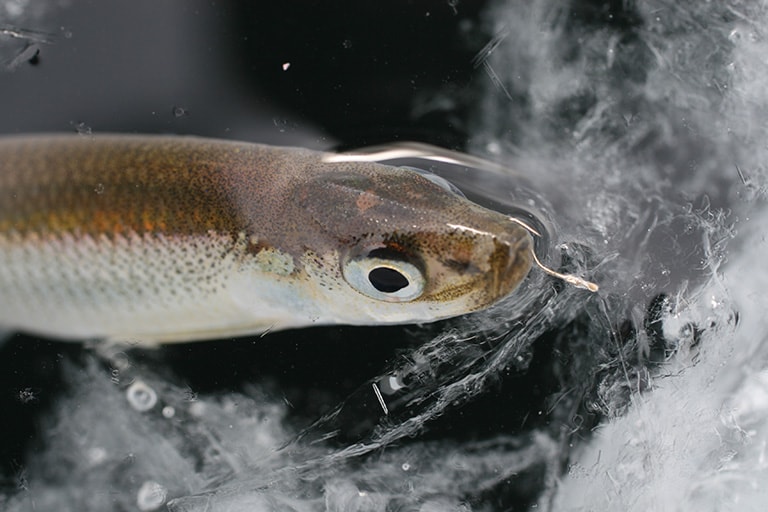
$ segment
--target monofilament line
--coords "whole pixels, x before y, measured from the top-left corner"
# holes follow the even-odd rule
[[[535,251],[532,246],[531,251],[534,261],[539,268],[547,274],[560,279],[578,288],[587,290],[591,292],[598,292],[599,286],[594,283],[573,275],[560,273],[543,265],[538,258]],[[521,220],[513,217],[508,218],[522,227],[535,236],[541,237],[541,234],[533,228]]]

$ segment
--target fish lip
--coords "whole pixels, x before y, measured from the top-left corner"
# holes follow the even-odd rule
[[[489,258],[492,282],[490,287],[491,293],[491,300],[497,300],[510,294],[521,284],[529,272],[533,264],[532,251],[534,250],[532,236],[521,228],[503,239],[494,239],[495,249]]]

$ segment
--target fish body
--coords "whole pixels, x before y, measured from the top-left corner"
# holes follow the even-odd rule
[[[531,263],[531,235],[504,215],[484,209],[416,171],[367,162],[334,162],[323,152],[189,137],[104,135],[100,136],[41,135],[0,138],[0,327],[67,339],[106,338],[128,342],[155,343],[233,336],[321,324],[383,324],[428,322],[485,308],[511,292],[528,273]]]

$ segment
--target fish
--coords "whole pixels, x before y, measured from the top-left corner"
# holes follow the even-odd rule
[[[146,345],[243,336],[316,325],[372,325],[428,323],[485,309],[511,294],[527,276],[535,258],[531,232],[508,216],[470,202],[447,181],[424,170],[337,157],[336,153],[187,136],[42,134],[0,137],[0,328],[65,340],[107,340]]]

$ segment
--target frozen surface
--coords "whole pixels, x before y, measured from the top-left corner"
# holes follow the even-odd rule
[[[702,337],[700,348],[679,352],[666,363],[654,378],[651,391],[634,396],[626,414],[597,429],[595,437],[574,456],[555,496],[553,509],[573,511],[602,510],[681,510],[724,511],[764,510],[768,503],[766,454],[768,405],[767,332],[765,289],[768,278],[762,271],[766,244],[763,225],[768,219],[764,211],[744,224],[740,236],[747,245],[732,256],[722,276],[702,289],[683,310],[665,320],[672,330],[690,324],[712,326]],[[735,314],[739,316],[738,328],[732,327]]]
[[[629,393],[627,403],[605,402],[608,421],[595,429],[595,436],[572,452],[566,471],[539,503],[555,510],[764,510],[766,506],[766,398],[765,245],[765,94],[766,10],[761,2],[653,2],[638,3],[635,10],[613,18],[595,8],[569,12],[557,2],[538,2],[497,17],[500,46],[485,60],[495,76],[503,77],[504,95],[526,99],[498,109],[498,96],[488,96],[489,109],[478,132],[480,145],[503,153],[508,147],[548,169],[567,166],[580,182],[568,204],[577,207],[563,222],[577,221],[565,231],[582,233],[610,270],[619,270],[618,287],[604,283],[603,292],[624,290],[630,305],[648,289],[669,294],[656,325],[668,342],[664,363],[640,379],[631,365],[624,368]],[[524,126],[516,140],[498,141],[511,120]],[[691,257],[684,238],[695,232],[697,256]],[[641,224],[638,243],[625,235]],[[503,73],[508,66],[518,70],[512,78]],[[585,24],[573,33],[574,18]],[[618,251],[618,258],[607,264],[611,251]],[[722,258],[727,243],[727,264]],[[556,171],[548,176],[563,179]]]
[[[537,273],[498,309],[414,333],[415,339],[356,383],[340,400],[306,388],[307,402],[298,406],[266,379],[238,388],[197,392],[173,372],[171,360],[128,351],[105,364],[93,350],[61,358],[58,367],[66,385],[39,418],[39,435],[0,500],[3,510],[107,510],[236,511],[244,510],[345,511],[392,510],[444,511],[497,510],[764,510],[767,503],[768,389],[765,250],[766,110],[768,103],[768,10],[760,1],[567,2],[539,0],[491,4],[476,32],[492,34],[477,59],[476,108],[469,149],[527,174],[555,225],[548,263],[600,282],[600,293],[592,296]],[[373,386],[383,391],[389,415],[380,410]],[[35,390],[20,390],[18,400],[35,400]],[[18,2],[5,2],[6,10],[24,7]]]

